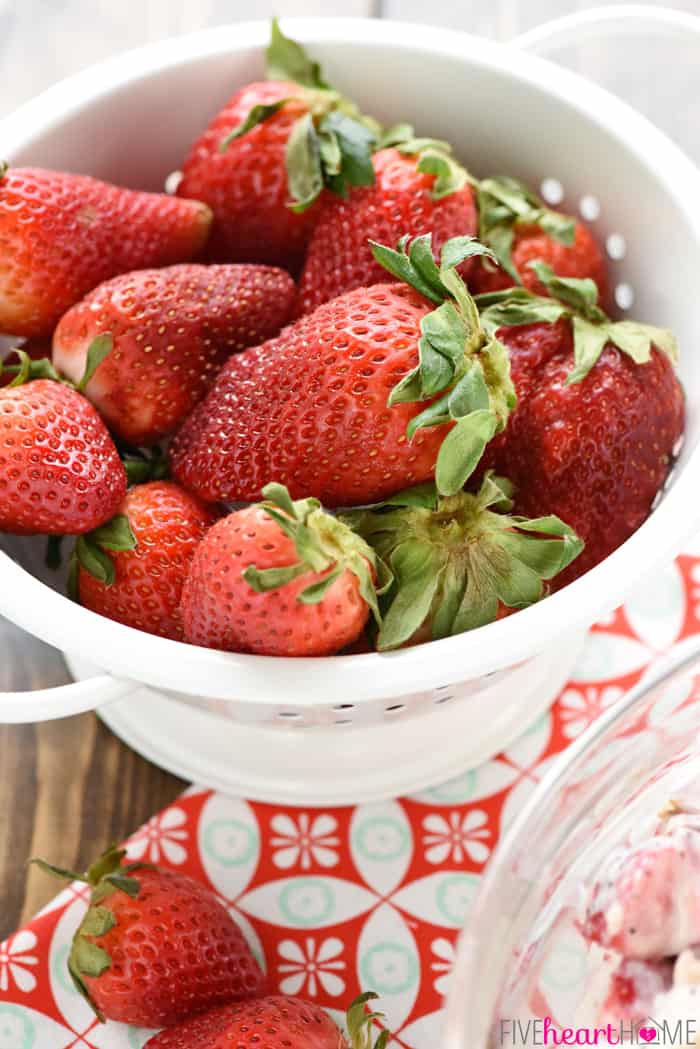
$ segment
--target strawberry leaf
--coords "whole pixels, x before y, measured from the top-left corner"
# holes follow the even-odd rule
[[[270,42],[266,51],[266,75],[268,80],[289,80],[310,88],[328,89],[329,85],[324,81],[319,64],[311,59],[301,45],[284,34],[281,29],[277,18],[272,18]]]
[[[376,136],[371,128],[361,120],[352,117],[338,110],[331,110],[323,119],[318,127],[321,138],[321,156],[324,172],[324,181],[333,191],[342,196],[347,196],[348,186],[367,186],[374,182],[375,175],[372,160],[372,153],[376,143]],[[329,139],[334,143],[332,149],[323,146]]]
[[[91,379],[101,364],[112,351],[113,347],[113,336],[108,332],[100,335],[93,339],[88,349],[86,357],[85,369],[82,377],[77,385],[76,389],[80,392],[84,392]]]
[[[319,604],[326,596],[329,590],[332,586],[343,573],[346,570],[340,566],[336,566],[320,579],[307,587],[298,595],[298,599],[302,604],[311,605]]]
[[[538,279],[553,297],[563,303],[584,318],[594,323],[604,323],[608,319],[602,309],[597,305],[598,297],[598,285],[590,278],[568,278],[558,276],[548,264],[538,260],[534,260],[527,264],[534,271]]]
[[[128,517],[123,514],[117,514],[108,522],[89,533],[91,541],[104,550],[119,551],[133,550],[137,545],[137,541],[131,528]]]
[[[286,152],[286,161],[290,194],[292,199],[289,206],[294,213],[300,213],[308,209],[314,202],[322,190],[324,184],[319,136],[314,125],[312,114],[308,112],[294,124],[287,143]]]
[[[484,625],[497,617],[500,604],[519,609],[544,597],[544,583],[553,578],[579,555],[584,544],[566,524],[553,515],[533,519],[511,516],[513,485],[488,471],[477,494],[460,491],[450,497],[440,497],[429,485],[402,493],[387,502],[350,515],[351,522],[393,570],[394,581],[380,601],[384,619],[377,638],[380,650],[393,649],[411,641],[445,637]]]
[[[114,584],[116,577],[115,567],[112,559],[86,536],[79,536],[76,542],[75,553],[80,566],[96,579],[108,587]]]
[[[270,103],[259,103],[251,107],[243,121],[234,127],[219,143],[219,151],[223,153],[227,150],[231,143],[244,135],[253,128],[264,122],[276,113],[294,97],[292,95]]]
[[[554,323],[568,312],[566,306],[554,299],[536,295],[521,287],[516,287],[494,292],[477,295],[475,301],[480,312],[481,324],[488,333],[495,333],[499,328],[538,323]]]
[[[253,565],[247,567],[243,573],[243,577],[255,592],[264,593],[274,590],[291,582],[300,576],[310,571],[310,566],[303,563],[297,563],[292,565],[259,570]]]
[[[5,161],[0,161],[0,181],[2,181],[6,176],[9,169],[9,162]]]
[[[468,182],[467,172],[457,161],[446,152],[433,148],[426,148],[421,154],[417,166],[419,172],[436,176],[431,192],[431,197],[436,200],[442,199],[462,189]]]
[[[517,284],[522,284],[521,279],[512,261],[512,248],[517,225],[534,225],[556,240],[568,246],[574,244],[576,227],[575,219],[547,208],[542,201],[521,182],[511,177],[499,176],[482,180],[478,185],[479,239],[489,246],[500,264]]]
[[[497,432],[497,419],[494,413],[488,409],[475,410],[457,421],[445,438],[439,450],[435,475],[436,483],[439,493],[446,495],[453,495],[461,489],[479,462],[487,444]]]
[[[381,618],[377,599],[391,583],[391,573],[368,543],[353,531],[349,523],[327,513],[315,497],[293,501],[284,485],[270,482],[263,490],[265,501],[259,505],[293,542],[298,560],[291,564],[260,569],[255,565],[248,566],[242,574],[246,582],[258,593],[265,593],[287,585],[304,574],[316,574],[296,597],[301,604],[318,604],[325,598],[334,581],[347,570],[356,576],[362,596],[378,622]]]
[[[394,275],[405,281],[438,305],[420,320],[421,337],[418,342],[418,364],[392,389],[388,402],[390,407],[400,403],[433,402],[410,420],[406,431],[410,440],[420,428],[456,422],[443,441],[436,464],[436,481],[442,495],[453,494],[462,487],[479,461],[487,442],[504,427],[516,401],[506,350],[481,323],[478,309],[457,269],[467,259],[479,256],[493,258],[491,251],[472,237],[452,237],[442,247],[439,269],[433,256],[430,235],[423,235],[410,243],[403,237],[395,250],[371,242],[374,258]]]

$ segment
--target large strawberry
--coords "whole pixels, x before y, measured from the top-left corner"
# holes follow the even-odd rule
[[[458,492],[480,458],[487,441],[504,425],[513,400],[504,349],[480,329],[477,311],[455,268],[485,249],[471,238],[454,238],[443,245],[440,270],[433,259],[430,236],[422,236],[397,251],[374,245],[375,254],[397,279],[409,281],[417,291],[396,283],[357,289],[323,305],[284,330],[279,337],[227,361],[206,399],[197,407],[176,436],[171,451],[174,477],[207,502],[255,500],[271,477],[288,486],[293,497],[312,495],[331,506],[353,506],[376,502],[408,486],[435,478],[443,495]]]
[[[53,360],[57,370],[75,381],[83,373],[88,350],[94,339],[109,333],[114,348],[84,389],[116,435],[136,447],[155,443],[175,429],[212,384],[217,370],[228,356],[277,333],[289,316],[295,292],[294,282],[284,271],[264,266],[208,266],[185,264],[158,270],[143,270],[116,277],[98,287],[66,313],[58,325],[53,340]]]
[[[8,168],[0,164],[0,331],[16,335],[50,335],[62,314],[100,282],[116,274],[143,267],[160,266],[188,260],[198,253],[206,241],[211,220],[210,208],[200,202],[124,189],[89,177],[34,168]]]
[[[114,515],[126,492],[127,482],[125,470],[113,441],[97,411],[79,390],[59,381],[48,360],[33,361],[20,349],[20,363],[2,369],[13,377],[10,385],[0,388],[0,531],[22,534],[76,534],[89,531],[104,523]],[[99,344],[87,365],[86,378],[101,355]]]
[[[374,1020],[384,1019],[382,1014],[365,1011],[365,1003],[377,997],[373,992],[367,992],[357,998],[348,1010],[346,1022],[348,1035],[347,1040],[325,1011],[317,1005],[284,995],[270,996],[216,1010],[152,1037],[143,1049],[233,1049],[259,1049],[261,1044],[266,1049],[385,1049],[390,1033],[384,1028],[373,1043]]]
[[[370,241],[394,245],[402,235],[433,234],[433,248],[438,254],[444,243],[454,236],[476,234],[477,216],[474,193],[466,171],[452,158],[448,144],[408,137],[405,141],[377,152],[373,159],[376,178],[372,186],[353,189],[346,199],[328,196],[324,199],[309,247],[301,279],[296,311],[298,315],[308,313],[323,303],[357,287],[368,286],[386,280],[386,272],[373,256]],[[386,141],[392,141],[391,131]]]
[[[601,303],[607,300],[608,284],[605,260],[595,238],[585,226],[571,217],[550,209],[522,183],[510,177],[496,177],[481,180],[478,192],[479,218],[479,238],[491,248],[498,260],[497,264],[490,260],[478,261],[470,274],[470,288],[477,293],[491,292],[520,284],[539,294],[547,294],[547,290],[529,264],[536,259],[545,263],[560,277],[589,278],[596,282]]]
[[[496,620],[502,609],[521,609],[543,598],[546,581],[551,580],[577,557],[584,545],[571,529],[554,515],[529,519],[512,515],[512,485],[488,472],[477,494],[462,492],[440,499],[432,483],[395,495],[388,503],[351,514],[347,519],[354,529],[368,541],[393,574],[393,581],[382,600],[383,619],[377,638],[377,648],[385,651],[405,644],[436,639],[463,632]]]
[[[41,868],[56,876],[85,882],[91,889],[90,906],[74,936],[68,960],[68,971],[77,990],[86,998],[100,1018],[151,1028],[170,1026],[215,1007],[265,993],[265,978],[240,929],[211,890],[184,874],[141,863],[124,863],[126,851],[111,847],[83,875],[36,861]]]
[[[193,644],[234,651],[283,656],[316,656],[332,654],[360,637],[371,611],[378,616],[377,591],[386,585],[386,571],[370,547],[346,525],[324,511],[316,499],[292,501],[283,485],[269,484],[264,491],[267,502],[236,511],[213,526],[196,549],[181,601],[185,638]]]
[[[172,482],[155,481],[130,488],[115,518],[95,531],[77,539],[73,561],[74,596],[86,607],[106,617],[147,632],[177,640],[183,638],[180,605],[183,585],[197,546],[217,517],[210,508]]]
[[[369,184],[374,178],[370,155],[376,141],[377,125],[360,115],[353,105],[330,88],[321,77],[318,65],[310,60],[299,45],[285,37],[273,19],[271,43],[267,53],[267,82],[250,83],[236,92],[195,143],[185,161],[178,194],[207,201],[216,216],[208,254],[220,261],[267,262],[298,270],[317,215],[317,200],[325,187],[344,196],[349,186]]]
[[[675,342],[670,332],[631,321],[611,322],[596,304],[596,285],[592,282],[556,278],[548,267],[537,263],[535,271],[550,293],[562,301],[534,297],[523,289],[479,297],[483,322],[507,348],[519,404],[504,433],[494,439],[483,461],[515,482],[517,511],[528,516],[554,513],[567,522],[586,543],[584,552],[569,569],[556,578],[558,587],[593,567],[628,538],[645,520],[669,472],[684,427],[684,396],[673,366],[676,355]]]

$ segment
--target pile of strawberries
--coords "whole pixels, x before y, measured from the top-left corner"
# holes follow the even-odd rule
[[[70,593],[87,607],[121,623],[180,641],[234,651],[297,656],[395,647],[470,630],[532,603],[596,565],[641,526],[663,484],[684,431],[684,399],[674,368],[677,347],[670,331],[609,318],[605,259],[588,229],[550,208],[511,177],[474,178],[458,161],[447,142],[418,136],[408,123],[383,128],[325,82],[317,65],[273,23],[266,81],[241,87],[193,145],[174,195],[141,193],[73,174],[3,167],[0,171],[0,331],[24,340],[0,370],[0,531],[76,537],[70,571]]]
[[[377,997],[372,991],[361,994],[349,1007],[346,1018],[347,1039],[321,1007],[291,996],[268,994],[267,979],[241,931],[222,902],[202,884],[186,875],[144,863],[126,863],[126,851],[112,846],[83,875],[34,860],[44,870],[57,877],[87,884],[91,902],[74,936],[66,967],[71,981],[102,1022],[111,1020],[139,1027],[165,1029],[148,1040],[144,1049],[232,1049],[321,1049],[384,1049],[390,1035],[387,1030],[376,1031],[375,1024],[383,1015],[366,1009],[366,1004]]]

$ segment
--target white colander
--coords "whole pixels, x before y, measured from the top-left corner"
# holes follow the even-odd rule
[[[695,288],[700,266],[700,174],[679,149],[635,111],[595,85],[516,48],[457,33],[397,23],[343,19],[303,19],[286,25],[324,64],[337,86],[387,123],[401,118],[453,143],[457,152],[476,173],[513,173],[540,187],[548,200],[589,219],[607,249],[620,310],[634,303],[634,316],[675,329],[682,349],[681,373],[688,395],[688,435],[671,484],[649,520],[625,545],[589,574],[535,607],[468,634],[391,654],[291,660],[219,653],[159,639],[106,620],[66,600],[42,564],[39,540],[1,541],[8,554],[0,554],[0,613],[66,653],[80,683],[44,692],[0,695],[0,721],[31,721],[60,717],[97,706],[107,723],[140,752],[187,778],[259,799],[325,803],[358,801],[414,790],[478,763],[508,744],[548,705],[571,669],[584,630],[700,527],[700,453],[696,449],[700,420],[700,354],[696,353],[697,312]],[[0,124],[0,143],[10,162],[78,170],[134,186],[158,189],[207,120],[238,85],[261,75],[268,25],[252,22],[186,36],[124,55],[60,84]]]

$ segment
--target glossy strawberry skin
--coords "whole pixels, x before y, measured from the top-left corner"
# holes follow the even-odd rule
[[[511,257],[525,287],[539,295],[548,295],[547,291],[528,264],[533,261],[540,260],[548,264],[558,276],[573,278],[592,278],[598,286],[600,304],[606,306],[609,292],[606,262],[597,241],[584,225],[577,223],[575,229],[575,237],[573,245],[567,245],[555,239],[536,226],[516,226]],[[513,286],[515,282],[507,272],[500,267],[490,266],[477,259],[469,277],[469,286],[473,294],[495,291]]]
[[[377,501],[404,488],[431,479],[446,425],[420,430],[410,443],[406,436],[407,423],[425,407],[419,404],[386,405],[393,386],[417,364],[421,320],[433,306],[405,285],[391,284],[358,289],[330,302],[285,329],[278,337],[227,362],[205,400],[200,403],[175,437],[171,450],[172,473],[179,482],[208,502],[255,500],[271,478],[287,486],[293,498],[314,495],[330,507],[360,505]]]
[[[296,310],[297,317],[308,313],[323,303],[355,288],[386,282],[389,278],[386,270],[374,260],[368,243],[370,239],[393,248],[402,236],[432,233],[436,256],[446,240],[459,235],[475,235],[477,228],[477,214],[473,191],[469,185],[436,201],[430,195],[436,176],[418,172],[416,157],[401,154],[397,149],[389,148],[377,152],[373,158],[376,180],[373,186],[352,189],[347,199],[326,195],[310,243],[301,279]],[[470,268],[461,267],[460,272],[467,276]]]
[[[183,585],[196,548],[208,529],[216,519],[216,513],[172,482],[156,481],[131,488],[117,512],[126,516],[137,542],[135,549],[109,553],[115,567],[116,579],[110,587],[80,567],[78,587],[80,603],[95,612],[137,629],[175,640],[183,639],[180,605]]]
[[[113,517],[126,492],[126,474],[112,439],[94,407],[78,392],[60,383],[49,380],[36,380],[19,387],[0,389],[0,530],[20,534],[76,534],[92,530]]]
[[[483,464],[510,478],[516,486],[516,511],[529,516],[556,513],[584,539],[586,547],[573,564],[556,578],[557,589],[594,567],[633,534],[649,515],[655,497],[667,475],[684,426],[684,402],[682,390],[668,357],[654,349],[650,363],[640,366],[609,344],[587,377],[578,384],[565,385],[574,363],[570,325],[563,320],[554,325],[538,324],[499,330],[498,335],[508,348],[518,403],[505,431],[488,445]]]
[[[187,876],[167,870],[142,868],[133,873],[141,888],[134,900],[122,890],[107,896],[100,905],[110,910],[117,924],[103,936],[86,938],[107,952],[112,962],[111,967],[98,977],[83,977],[92,999],[107,1019],[151,1028],[175,1025],[189,1017],[224,1004],[265,993],[265,978],[243,935],[225,908],[208,889]]]
[[[292,101],[220,152],[220,144],[230,131],[242,123],[254,106],[268,104],[300,94],[299,85],[281,80],[249,84],[236,92],[194,144],[183,165],[183,176],[177,191],[180,196],[196,198],[208,204],[214,213],[214,222],[207,254],[212,260],[227,262],[262,262],[281,266],[295,273],[301,264],[309,236],[316,220],[318,203],[298,215],[290,209],[285,153],[288,138],[296,121],[307,112],[307,105],[299,100]]]
[[[297,594],[322,577],[310,571],[283,586],[265,593],[255,592],[241,574],[251,564],[262,570],[296,564],[299,558],[292,541],[266,512],[258,507],[247,507],[228,516],[212,527],[196,550],[183,592],[182,609],[185,637],[192,644],[226,650],[276,656],[320,656],[333,654],[357,639],[366,625],[370,609],[360,594],[357,577],[347,570],[336,580],[320,603],[307,606],[297,601]]]
[[[59,372],[77,382],[84,372],[88,348],[95,337],[107,331],[113,336],[113,349],[89,383],[85,391],[117,436],[137,447],[150,445],[172,432],[207,391],[225,358],[276,334],[289,317],[295,294],[295,284],[283,270],[262,266],[209,266],[185,264],[157,270],[138,271],[104,282],[66,313],[57,327],[53,341],[53,362]]]
[[[230,1049],[234,1046],[238,1049],[289,1049],[347,1049],[347,1042],[326,1012],[317,1006],[299,999],[281,995],[275,995],[224,1007],[186,1022],[180,1026],[154,1035],[146,1044],[144,1049]]]
[[[50,335],[63,313],[103,280],[132,269],[166,265],[192,259],[204,246],[212,215],[203,203],[125,189],[89,177],[45,170],[11,168],[0,182],[0,331],[16,335]]]

